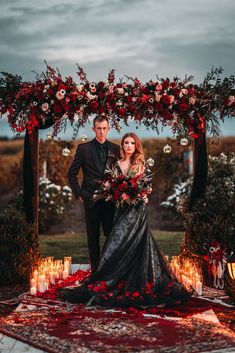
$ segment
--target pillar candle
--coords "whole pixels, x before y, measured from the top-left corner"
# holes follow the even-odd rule
[[[67,269],[63,271],[63,279],[66,279],[68,276],[68,269]]]
[[[198,295],[202,295],[202,282],[201,281],[197,281],[196,284],[195,288],[196,287],[195,289]]]
[[[30,288],[30,294],[32,295],[36,295],[37,291],[36,287],[34,286]]]

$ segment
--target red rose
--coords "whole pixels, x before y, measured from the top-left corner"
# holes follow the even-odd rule
[[[114,200],[118,200],[119,196],[119,191],[118,190],[114,190],[114,192],[113,196]]]
[[[92,111],[95,112],[96,112],[98,105],[99,105],[97,101],[93,101],[89,104],[91,104]]]
[[[76,101],[77,99],[77,94],[73,94],[73,92],[70,96],[71,101]]]
[[[135,298],[140,296],[140,293],[138,291],[134,291],[131,296]]]
[[[136,181],[132,178],[131,180],[130,178],[131,187],[137,187],[137,185]]]
[[[47,91],[48,96],[49,95],[53,95],[53,91],[50,87]]]
[[[107,102],[111,102],[114,98],[114,94],[107,94],[106,96],[106,100]]]
[[[119,186],[119,190],[121,190],[122,191],[127,189],[128,187],[128,185],[126,181],[123,181]]]
[[[144,94],[143,94],[141,98],[142,103],[147,103],[149,99],[149,96]]]
[[[58,89],[59,90],[67,90],[67,88],[64,84],[60,83],[62,84],[59,84]]]
[[[135,111],[135,107],[132,105],[128,107],[129,112],[132,113]]]
[[[160,113],[164,119],[169,120],[170,120],[174,117],[173,116],[168,110],[162,110],[164,111],[160,111],[162,112]]]
[[[166,94],[164,94],[161,98],[161,100],[164,104],[168,105],[172,102],[171,101],[170,97]]]
[[[98,83],[98,87],[101,88],[103,88],[105,84],[103,81],[99,81]]]
[[[117,112],[120,116],[124,116],[126,113],[126,109],[125,108],[121,108],[117,110]]]
[[[105,95],[106,94],[102,91],[100,91],[98,95],[101,100]]]
[[[170,87],[175,88],[177,85],[178,84],[174,81],[172,82],[170,82]]]
[[[61,113],[62,112],[62,108],[58,105],[55,105],[54,108],[54,112],[57,113]]]
[[[161,85],[162,85],[162,88],[163,90],[168,88],[170,83],[169,79],[168,78],[167,80],[163,81]]]
[[[70,107],[71,106],[67,103],[63,105],[65,106],[64,107],[65,111],[69,111]]]
[[[142,90],[142,93],[146,95],[150,94],[149,93],[149,91],[148,87],[144,87]]]
[[[179,110],[183,112],[187,111],[189,109],[189,105],[186,103],[181,103],[179,106]]]
[[[101,114],[105,112],[105,108],[102,106],[100,106],[99,109],[99,114]]]
[[[174,91],[174,96],[178,96],[181,91],[181,89],[179,88],[175,88]]]
[[[155,102],[154,106],[157,112],[161,112],[163,109],[163,107],[161,103],[157,102]]]
[[[127,96],[126,99],[127,102],[130,103],[132,102],[132,97],[131,96]]]

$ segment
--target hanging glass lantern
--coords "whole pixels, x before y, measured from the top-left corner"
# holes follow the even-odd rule
[[[146,164],[150,167],[154,166],[155,162],[151,157],[147,159]]]
[[[227,266],[230,277],[234,280],[235,280],[235,254],[233,251],[232,253],[228,259],[227,260]]]
[[[67,147],[62,150],[62,155],[66,157],[69,156],[70,152],[70,151]]]
[[[53,133],[52,132],[48,132],[47,137],[48,141],[49,140],[53,139]]]
[[[180,145],[185,146],[187,146],[189,144],[189,140],[186,138],[181,138],[180,141]]]
[[[83,142],[87,140],[88,137],[87,136],[85,133],[82,133],[80,136],[80,140]]]
[[[171,153],[172,148],[171,147],[171,146],[167,144],[167,146],[166,144],[163,148],[163,152],[168,154]]]

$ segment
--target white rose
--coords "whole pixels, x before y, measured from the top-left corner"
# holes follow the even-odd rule
[[[86,95],[89,100],[93,100],[94,99],[98,97],[95,95],[93,95],[88,92],[87,93]]]
[[[77,84],[77,89],[80,93],[83,89],[84,85],[83,84],[79,84],[78,86]]]
[[[117,88],[118,95],[119,94],[124,94],[124,89],[122,88]]]
[[[158,94],[160,93],[155,93],[155,98],[157,102],[160,102],[162,95]]]

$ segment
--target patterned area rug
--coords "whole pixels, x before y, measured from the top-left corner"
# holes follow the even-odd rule
[[[52,353],[60,352],[65,353],[93,353],[97,352],[112,353],[126,352],[161,353],[197,353],[205,351],[235,347],[235,335],[233,331],[234,317],[234,308],[221,302],[225,294],[220,292],[220,299],[214,290],[205,289],[205,299],[193,298],[187,303],[170,308],[151,308],[143,310],[136,309],[132,307],[128,309],[109,310],[96,307],[81,305],[73,305],[57,300],[54,289],[38,298],[27,295],[22,296],[19,305],[11,314],[0,319],[0,332]],[[57,286],[64,286],[63,282]]]

